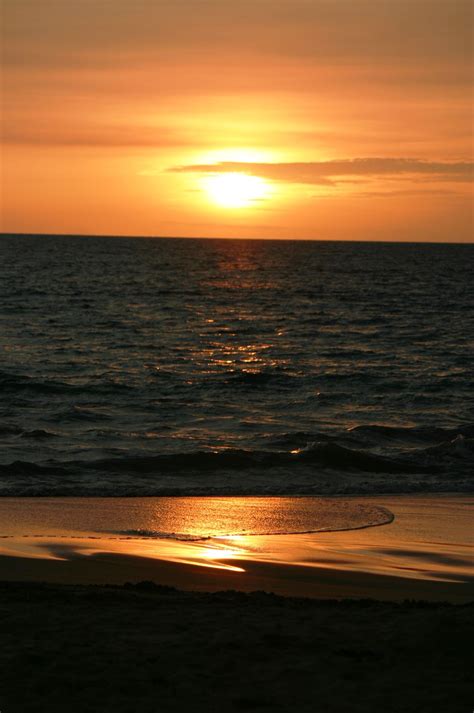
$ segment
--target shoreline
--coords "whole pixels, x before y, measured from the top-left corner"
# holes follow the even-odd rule
[[[0,581],[23,581],[80,584],[121,584],[146,580],[182,589],[209,592],[230,589],[246,592],[260,590],[291,596],[307,596],[317,598],[368,598],[385,600],[422,599],[437,601],[468,602],[474,599],[473,543],[469,542],[468,536],[474,505],[474,495],[462,496],[402,496],[392,497],[370,496],[375,506],[386,509],[394,515],[390,523],[342,530],[300,534],[215,536],[205,540],[181,540],[134,536],[113,537],[106,526],[108,520],[115,525],[118,506],[122,517],[128,513],[130,503],[115,499],[113,504],[102,499],[67,500],[81,515],[83,506],[93,515],[95,506],[105,531],[73,532],[64,528],[49,536],[40,531],[27,536],[18,534],[22,527],[20,515],[23,511],[25,529],[29,514],[38,512],[35,501],[30,504],[33,510],[19,506],[11,515],[18,533],[0,539]],[[51,504],[43,500],[44,514],[57,513],[62,502],[53,498]],[[203,499],[198,508],[219,508],[224,505],[214,499]],[[228,498],[225,505],[228,509],[234,501],[237,515],[249,504]],[[171,508],[190,506],[188,501],[165,503]],[[8,504],[4,498],[0,502],[5,514]],[[140,502],[134,499],[133,503],[139,512]],[[351,499],[353,505],[366,498]],[[162,503],[146,501],[148,507]]]

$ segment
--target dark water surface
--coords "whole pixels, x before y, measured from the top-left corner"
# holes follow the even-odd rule
[[[472,488],[474,467],[474,246],[327,242],[95,238],[2,236],[0,246],[0,495],[292,494],[359,493],[466,490]]]

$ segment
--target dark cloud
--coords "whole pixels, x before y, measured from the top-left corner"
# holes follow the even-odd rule
[[[375,177],[380,176],[406,176],[421,177],[425,180],[463,181],[472,180],[474,163],[465,161],[449,162],[423,161],[418,159],[402,158],[360,158],[313,162],[269,163],[223,162],[215,164],[197,164],[171,167],[168,171],[178,173],[216,173],[243,172],[273,180],[295,183],[326,185],[336,185],[338,177],[357,176]]]
[[[207,51],[221,55],[223,51],[231,55],[259,51],[263,56],[274,55],[313,61],[360,63],[361,59],[411,64],[418,59],[425,64],[440,61],[444,63],[467,58],[471,37],[472,3],[468,0],[326,0],[241,0],[237,3],[220,0],[116,0],[81,0],[77,3],[70,0],[3,0],[3,14],[7,31],[5,57],[8,62],[35,65],[109,63],[111,52],[116,60],[129,62],[133,55],[155,54],[157,49],[193,55]]]

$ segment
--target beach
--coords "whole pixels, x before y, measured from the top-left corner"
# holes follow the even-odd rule
[[[253,528],[258,529],[260,516],[264,528],[272,526],[267,513],[276,510],[279,499],[238,498],[124,499],[1,499],[0,505],[4,530],[0,542],[0,579],[14,581],[41,581],[76,584],[119,584],[148,580],[159,584],[197,591],[216,591],[228,589],[247,591],[262,590],[288,596],[343,598],[362,597],[391,600],[410,598],[466,602],[474,599],[474,580],[472,528],[473,499],[470,495],[424,496],[420,495],[342,499],[288,499],[284,501],[285,529],[291,526],[291,504],[295,503],[296,517],[300,518],[303,509],[306,525],[312,509],[340,512],[343,505],[346,520],[355,511],[360,523],[367,514],[385,518],[386,524],[339,531],[306,532],[298,534],[236,534],[221,532],[217,536],[200,538],[197,533],[235,525],[229,512],[233,506],[242,524],[251,517]],[[124,531],[117,535],[117,517],[132,522],[140,521],[139,506],[162,509],[164,500],[168,521],[174,513],[187,521],[192,534],[151,536],[148,530]],[[71,527],[74,517],[80,522],[86,520],[85,511],[91,524],[99,519],[101,530],[80,531]],[[218,510],[227,512],[223,525],[214,524]],[[173,531],[172,520],[166,526]],[[128,511],[135,511],[128,520]]]
[[[416,713],[435,710],[456,713],[468,711],[472,701],[470,656],[473,632],[473,605],[294,599],[265,594],[222,593],[202,594],[149,586],[115,587],[0,583],[0,611],[2,618],[2,645],[0,649],[1,709],[15,713],[102,711],[106,713],[209,711],[286,711],[334,713],[377,711]]]
[[[271,711],[322,713],[357,711],[466,713],[474,699],[468,675],[474,593],[473,542],[473,441],[470,321],[472,295],[469,246],[270,241],[144,240],[57,236],[2,237],[0,268],[0,295],[3,304],[0,427],[0,713],[77,713]],[[440,284],[444,285],[445,305],[439,305]]]
[[[471,695],[468,661],[473,631],[474,575],[472,565],[472,543],[466,539],[473,503],[472,495],[371,497],[371,507],[383,507],[394,516],[384,525],[334,532],[219,537],[201,540],[109,536],[60,530],[47,536],[34,530],[27,499],[2,499],[0,506],[14,530],[0,539],[0,609],[3,621],[0,666],[2,673],[2,710],[15,712],[52,711],[180,711],[191,706],[193,710],[361,711],[382,709],[386,711],[466,711]],[[39,521],[66,507],[68,500],[36,500]],[[107,528],[107,499],[73,499],[75,509],[100,507],[102,521]],[[203,502],[199,507],[213,513],[216,503]],[[129,509],[141,503],[130,498]],[[21,534],[28,524],[31,535]]]

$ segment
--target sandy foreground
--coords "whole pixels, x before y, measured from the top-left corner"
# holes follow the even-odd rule
[[[0,541],[0,710],[4,713],[82,712],[121,713],[161,713],[243,711],[314,713],[428,712],[459,713],[471,710],[474,697],[471,672],[474,620],[471,528],[472,497],[428,497],[378,498],[396,516],[391,524],[366,529],[306,535],[250,536],[192,542],[104,537],[74,531],[74,516],[63,503],[63,516],[71,524],[46,536],[41,531],[46,515],[50,528],[54,525],[49,504],[44,500],[43,513],[35,523],[27,503],[0,501],[4,535]],[[76,508],[92,508],[92,502],[75,502]],[[399,601],[406,598],[432,601]],[[31,534],[22,536],[27,524]]]

